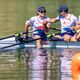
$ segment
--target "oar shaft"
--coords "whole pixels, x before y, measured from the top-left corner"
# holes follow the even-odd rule
[[[14,35],[10,35],[12,36],[3,37],[5,38],[0,38],[0,40],[6,39],[9,38],[16,36]]]
[[[41,38],[33,39],[25,41],[20,43],[16,43],[11,45],[0,48],[0,49],[4,49],[14,46],[22,44],[27,43],[38,40],[44,38],[44,36]],[[1,38],[0,40],[12,37],[15,37],[15,35],[11,35],[13,36],[4,37],[6,38]],[[56,35],[62,34],[64,34],[60,32],[55,34],[54,33],[54,37]],[[26,34],[28,32],[24,32],[21,34]],[[57,29],[60,31],[62,30]],[[49,35],[48,33],[47,35]],[[53,27],[53,29],[54,29],[54,28]],[[68,32],[69,32],[69,31],[68,30]],[[53,41],[54,41],[54,40],[53,39]]]
[[[0,38],[0,40],[6,39],[9,38],[15,37],[15,35],[11,35],[3,38]],[[27,32],[24,32],[20,34],[24,35],[22,34],[27,34]],[[28,32],[31,33],[33,31]]]
[[[2,38],[0,38],[0,40],[7,39],[8,38],[15,37],[15,33],[14,35],[12,35]],[[33,31],[28,31],[30,32],[25,32],[21,33],[22,35],[25,34],[35,32]],[[54,28],[49,28],[51,29],[61,31],[60,29]]]
[[[25,41],[20,43],[16,43],[11,45],[0,48],[0,50],[1,50],[11,47],[18,45],[24,44],[24,46],[26,42],[27,43],[32,42],[43,38],[38,38],[36,39],[27,40]]]
[[[56,28],[49,28],[53,30],[62,31],[60,29]]]
[[[10,47],[12,47],[23,44],[25,45],[26,42],[26,44],[30,42],[31,42],[44,38],[46,36],[41,37],[43,38],[32,39],[23,41],[23,42],[18,43],[16,42],[15,44],[11,44],[11,45],[0,48],[0,50],[6,49]],[[59,39],[57,39],[52,40],[55,41]],[[47,35],[49,35],[48,33]]]

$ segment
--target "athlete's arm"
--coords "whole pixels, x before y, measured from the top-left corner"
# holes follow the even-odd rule
[[[77,25],[72,28],[75,30],[76,30],[80,29],[80,22],[76,24]]]
[[[49,20],[51,21],[49,22],[53,23],[59,20],[55,18],[53,18]]]
[[[30,25],[31,26],[28,21],[25,23],[24,32],[26,32],[25,37],[26,38],[28,38],[28,33]]]

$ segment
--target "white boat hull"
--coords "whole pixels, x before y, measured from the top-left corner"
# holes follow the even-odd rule
[[[28,42],[30,43],[26,42],[28,43],[23,43],[17,42],[15,41],[15,37],[11,37],[13,38],[9,38],[1,40],[0,41],[0,50],[7,49],[13,49],[26,48],[35,48],[36,46],[34,41]],[[58,41],[49,41],[45,44],[41,46],[44,48],[80,48],[80,42],[72,42]]]

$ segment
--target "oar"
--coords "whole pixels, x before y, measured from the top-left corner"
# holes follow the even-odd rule
[[[43,38],[44,37],[41,38],[33,39],[25,41],[20,43],[16,43],[11,45],[0,48],[0,50],[5,49],[11,47],[22,44],[32,42]]]
[[[5,49],[11,47],[18,45],[27,43],[31,42],[44,38],[46,36],[41,37],[43,38],[32,39],[28,40],[18,43],[17,43],[7,46],[0,48],[0,50]],[[60,39],[56,38],[52,41],[57,41],[55,40],[59,41],[58,40],[60,41]],[[49,35],[48,33],[47,35]]]
[[[56,28],[49,28],[53,30],[62,31],[60,29]]]
[[[9,38],[15,37],[16,34],[8,36],[7,37],[1,38],[0,39],[1,40]],[[49,29],[61,31],[60,29],[56,28],[51,28]],[[22,32],[24,33],[16,33],[19,34],[23,34],[21,35],[26,34],[27,34],[27,32]],[[33,32],[35,31],[29,31],[29,33]]]
[[[63,34],[69,32],[74,32],[75,33],[77,31],[73,30],[67,30],[67,31],[62,33],[60,32],[52,35],[56,35]],[[53,30],[62,31],[60,29],[56,28],[49,28]]]
[[[11,45],[0,48],[1,49],[9,48],[10,47],[18,45],[25,43],[27,43],[38,40],[44,38],[44,37],[41,38],[33,39],[25,41],[20,43],[16,43]],[[52,34],[54,38],[56,36],[54,35],[62,34],[60,31],[59,33],[53,34]],[[24,32],[23,34],[25,34]],[[49,35],[48,33],[47,35]],[[70,32],[70,31],[69,30],[69,32]],[[54,40],[53,39],[53,41],[54,41]]]
[[[27,34],[27,32],[22,32],[24,33],[16,33],[13,35],[8,36],[3,38],[0,38],[0,40],[6,39],[9,38],[15,37],[16,34],[22,34],[20,35]],[[33,32],[34,31],[29,31],[29,33]]]

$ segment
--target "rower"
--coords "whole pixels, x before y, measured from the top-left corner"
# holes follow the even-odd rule
[[[39,6],[37,9],[37,16],[34,16],[27,21],[26,21],[25,25],[24,32],[27,32],[26,36],[25,34],[25,39],[29,39],[28,38],[29,27],[32,27],[33,31],[32,38],[33,36],[33,38],[36,42],[36,48],[41,48],[42,46],[42,42],[43,42],[47,41],[47,37],[46,32],[50,31],[49,30],[50,23],[48,23],[44,24],[43,21],[46,20],[50,20],[50,18],[46,17],[46,10],[44,6]]]
[[[73,41],[79,41],[80,39],[80,21],[79,23],[78,21],[76,26],[74,26],[73,30],[76,31],[75,35],[69,38],[71,39],[68,40]]]
[[[58,10],[59,14],[56,18],[53,18],[48,21],[43,22],[45,23],[49,22],[53,23],[59,21],[60,21],[61,25],[61,34],[56,35],[55,37],[60,38],[58,39],[63,39],[65,41],[69,41],[70,37],[71,37],[75,35],[75,33],[70,30],[73,30],[73,26],[76,26],[77,21],[78,23],[78,18],[72,14],[71,15],[68,11],[68,7],[65,5],[61,5],[63,6],[60,6]]]

